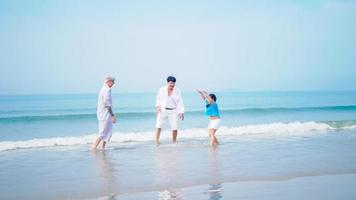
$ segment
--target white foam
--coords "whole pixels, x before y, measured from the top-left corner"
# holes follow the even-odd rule
[[[319,123],[311,121],[311,122],[276,123],[251,125],[236,127],[222,127],[219,129],[217,134],[223,136],[239,136],[243,135],[258,136],[272,136],[276,135],[283,136],[289,136],[295,134],[307,134],[313,131],[326,131],[336,129],[325,123]],[[12,150],[16,149],[39,148],[63,146],[87,145],[92,144],[98,134],[91,134],[89,135],[74,137],[62,137],[52,138],[34,139],[22,141],[0,141],[0,151]],[[124,133],[114,133],[111,139],[112,144],[113,143],[142,142],[154,141],[154,134],[153,130],[148,132]],[[207,138],[207,128],[194,128],[190,129],[180,130],[179,135],[179,139],[190,138]],[[166,131],[162,133],[161,140],[167,140],[171,138],[171,134]],[[341,129],[356,129],[355,125],[351,126],[345,127]]]
[[[356,125],[351,125],[353,126],[344,127],[341,129],[356,129]]]

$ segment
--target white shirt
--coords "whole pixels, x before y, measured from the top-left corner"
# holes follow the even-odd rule
[[[111,88],[105,83],[101,89],[99,93],[97,111],[97,117],[99,121],[107,120],[110,119],[110,114],[107,107],[112,107],[112,103]]]
[[[168,86],[164,86],[160,88],[156,97],[156,107],[160,107],[163,112],[166,108],[170,108],[172,107],[168,107],[167,102],[168,104]],[[181,93],[181,91],[176,87],[175,86],[170,97],[173,102],[174,102],[176,106],[175,107],[177,111],[177,113],[184,113],[184,105]],[[171,106],[170,104],[169,106]]]
[[[176,108],[177,106],[177,104],[173,98],[172,95],[170,96],[168,96],[166,107],[169,108]]]

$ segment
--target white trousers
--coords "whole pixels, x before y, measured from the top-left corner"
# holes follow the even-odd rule
[[[110,118],[107,120],[99,121],[99,136],[103,141],[108,142],[110,141],[112,134],[112,129],[113,125]]]
[[[178,112],[177,114],[176,110],[165,110],[158,113],[156,119],[156,128],[162,128],[162,126],[166,123],[167,119],[170,125],[171,129],[172,130],[177,130],[178,128]]]

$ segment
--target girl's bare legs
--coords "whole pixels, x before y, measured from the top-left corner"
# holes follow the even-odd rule
[[[209,129],[209,136],[211,140],[211,145],[214,146],[218,145],[219,143],[215,135],[216,131],[216,129]]]

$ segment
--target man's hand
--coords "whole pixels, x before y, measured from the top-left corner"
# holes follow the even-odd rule
[[[160,111],[161,113],[161,109],[158,105],[156,108],[156,113],[157,115]]]
[[[114,125],[116,122],[116,117],[114,116],[111,117],[111,121]]]
[[[179,113],[178,116],[183,122],[184,119],[184,113]]]

